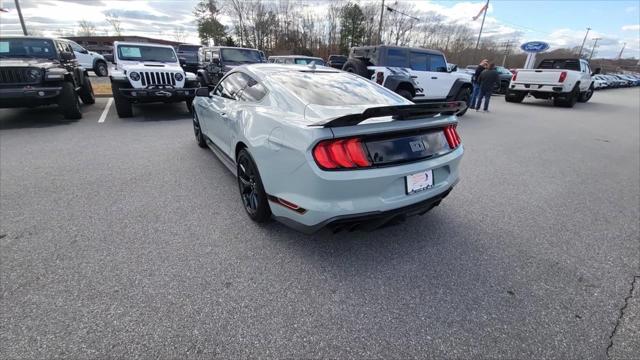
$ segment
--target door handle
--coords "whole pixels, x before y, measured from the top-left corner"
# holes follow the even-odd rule
[[[431,79],[438,79],[438,77],[433,77],[435,76],[431,77]]]
[[[226,112],[221,112],[220,115],[222,116],[226,116]]]

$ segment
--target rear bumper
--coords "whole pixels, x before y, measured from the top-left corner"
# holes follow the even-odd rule
[[[515,83],[511,82],[509,89],[516,91],[538,92],[559,93],[566,92],[570,92],[572,89],[567,89],[561,84],[531,84]]]
[[[19,107],[28,107],[49,104],[57,102],[57,99],[61,92],[62,87],[31,87],[27,88],[20,88],[0,89],[0,108]]]
[[[458,181],[458,166],[465,149],[461,146],[450,153],[431,159],[400,165],[363,170],[345,171],[322,171],[315,166],[312,159],[308,165],[298,167],[283,180],[282,173],[271,181],[265,181],[265,189],[271,195],[299,206],[303,211],[295,211],[274,201],[270,202],[271,211],[276,219],[293,228],[306,233],[312,233],[326,226],[335,229],[373,229],[406,217],[424,213],[434,206],[447,195]],[[430,169],[433,170],[433,187],[414,194],[406,194],[406,176]]]
[[[161,101],[170,102],[180,101],[196,97],[195,96],[195,92],[198,88],[181,88],[177,89],[173,88],[157,89],[122,89],[121,87],[120,91],[122,95],[132,101],[147,102],[163,102]]]
[[[439,205],[442,200],[452,191],[453,185],[443,192],[414,204],[399,208],[385,211],[376,211],[347,215],[337,216],[314,225],[307,225],[297,222],[285,217],[276,217],[277,220],[290,227],[298,231],[309,234],[316,232],[325,227],[334,232],[344,231],[353,231],[357,230],[370,231],[383,227],[399,223],[411,216],[423,215],[433,208]]]

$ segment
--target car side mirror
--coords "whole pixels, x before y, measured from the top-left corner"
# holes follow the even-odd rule
[[[208,87],[201,87],[197,89],[195,95],[198,97],[210,97],[210,92]]]
[[[83,54],[88,54],[88,50],[87,50],[83,48],[81,51],[78,51]]]
[[[186,58],[181,57],[177,60],[179,60],[179,64],[182,66],[184,66],[186,63]]]
[[[458,69],[457,65],[455,66],[454,66],[448,71],[451,73],[458,71]]]
[[[591,76],[596,75],[601,73],[601,68],[597,67],[599,68],[596,68],[592,74],[593,75]]]
[[[108,54],[104,55],[104,57],[106,61],[111,62],[115,64],[115,60],[112,54]]]
[[[63,61],[70,61],[75,59],[74,53],[65,51],[60,53],[60,56]]]
[[[220,63],[220,59],[216,57],[212,58],[212,59],[211,63],[218,67],[221,67]]]

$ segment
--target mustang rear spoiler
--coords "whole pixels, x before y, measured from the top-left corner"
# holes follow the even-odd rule
[[[361,113],[345,115],[333,119],[325,120],[309,125],[312,126],[321,126],[326,128],[331,127],[339,127],[356,125],[370,118],[388,116],[392,116],[393,120],[405,120],[428,117],[434,117],[440,115],[455,115],[464,110],[467,106],[465,102],[461,101],[449,101],[447,102],[425,103],[417,104],[375,107],[369,108]]]

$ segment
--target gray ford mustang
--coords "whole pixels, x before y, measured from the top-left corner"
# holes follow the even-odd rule
[[[358,76],[330,68],[300,65],[254,64],[239,67],[229,72],[214,89],[200,88],[194,101],[193,122],[195,137],[199,147],[209,147],[236,176],[243,205],[250,218],[257,222],[264,222],[272,217],[293,228],[309,233],[328,227],[334,230],[372,229],[404,220],[408,216],[426,213],[448,195],[458,180],[458,166],[464,151],[456,129],[457,123],[456,113],[465,108],[462,102],[415,104],[377,84]]]

